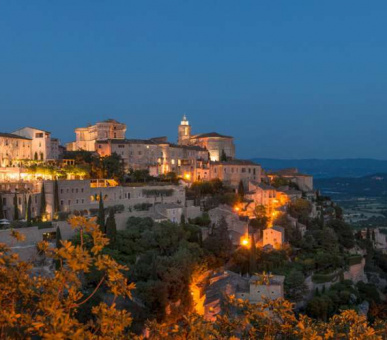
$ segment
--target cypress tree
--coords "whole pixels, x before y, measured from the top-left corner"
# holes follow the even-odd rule
[[[19,211],[18,206],[17,195],[15,192],[13,200],[14,208],[14,220],[18,220],[19,218]]]
[[[184,214],[182,214],[180,220],[180,224],[183,225],[185,224],[185,218]]]
[[[375,236],[375,231],[373,228],[372,233],[372,241],[376,242],[375,241],[376,237]]]
[[[0,219],[4,219],[5,218],[4,214],[3,201],[2,195],[0,193]]]
[[[54,186],[54,212],[55,214],[59,212],[59,194],[58,183],[57,179],[55,179]]]
[[[371,239],[370,230],[371,229],[367,228],[366,235],[366,239],[369,240]]]
[[[244,199],[245,194],[245,190],[244,185],[242,180],[240,180],[238,187],[238,195],[241,201]]]
[[[99,201],[99,208],[98,212],[97,223],[100,227],[100,230],[104,233],[106,233],[105,224],[105,216],[104,205],[103,201],[102,192],[100,192]]]
[[[27,198],[25,194],[23,194],[23,217],[26,221],[27,219]]]
[[[249,267],[250,275],[254,275],[257,271],[257,255],[255,241],[254,234],[252,234],[251,237],[251,241],[250,256]]]
[[[109,211],[109,215],[106,222],[106,234],[110,241],[110,244],[114,244],[116,240],[116,236],[117,232],[116,225],[114,210],[112,207]]]
[[[61,232],[59,227],[57,227],[56,232],[56,248],[59,249],[62,247],[61,241],[62,239]],[[55,263],[56,270],[59,270],[61,265],[60,260],[56,260]]]
[[[220,159],[221,162],[226,162],[228,160],[227,157],[226,153],[225,152],[223,148]]]
[[[46,206],[47,206],[46,202],[45,187],[43,182],[41,190],[41,197],[40,212],[40,216],[44,216],[46,213]]]
[[[31,226],[31,217],[32,219],[31,209],[32,203],[31,194],[28,199],[27,210],[27,219],[26,217],[27,221],[27,225],[30,226]]]

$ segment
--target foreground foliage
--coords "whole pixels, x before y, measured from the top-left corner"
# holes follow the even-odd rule
[[[87,324],[80,323],[76,317],[78,308],[91,298],[95,291],[87,296],[82,293],[82,277],[94,267],[102,273],[102,277],[96,289],[103,285],[114,297],[123,296],[130,298],[134,285],[128,283],[122,272],[128,269],[117,263],[110,257],[100,253],[108,241],[93,220],[88,220],[83,217],[72,217],[70,221],[71,226],[79,231],[81,241],[79,245],[74,245],[67,241],[60,241],[61,248],[50,248],[47,242],[43,241],[38,244],[39,252],[55,260],[58,264],[56,272],[43,275],[33,275],[33,265],[19,260],[17,255],[11,252],[6,245],[0,243],[0,339],[22,339],[32,337],[39,337],[47,339],[106,339],[119,337],[131,323],[131,318],[128,312],[116,310],[114,300],[110,306],[104,302],[92,308],[92,317]],[[91,240],[91,247],[86,247],[84,241],[86,233]],[[13,231],[13,236],[19,241],[23,239],[23,235]]]
[[[60,246],[52,248],[44,241],[38,244],[40,253],[54,260],[56,267],[55,272],[37,273],[31,264],[20,261],[17,255],[12,253],[6,245],[0,243],[0,339],[145,339],[316,339],[383,339],[387,330],[385,322],[377,321],[370,325],[365,316],[361,316],[352,310],[342,311],[325,322],[315,320],[303,315],[297,316],[294,312],[292,303],[285,300],[268,301],[254,305],[231,296],[223,309],[224,313],[210,322],[197,314],[188,312],[169,323],[148,321],[144,330],[144,335],[133,335],[130,329],[132,318],[127,310],[117,310],[115,301],[119,297],[130,298],[135,285],[129,284],[124,272],[129,268],[118,263],[102,250],[110,243],[93,219],[89,220],[83,217],[74,217],[70,219],[71,227],[80,232],[76,242],[57,240]],[[173,225],[143,226],[145,230],[127,230],[127,243],[132,238],[133,244],[141,248],[143,254],[156,252],[164,260],[157,266],[152,260],[148,269],[144,271],[144,280],[165,282],[162,276],[168,274],[173,280],[167,280],[172,295],[178,273],[171,272],[174,267],[182,272],[190,265],[188,259],[198,248],[187,241],[184,230],[173,230]],[[90,302],[98,290],[103,290],[105,297],[112,297],[92,306],[90,314],[85,321],[77,315],[83,305]],[[86,294],[85,279],[92,271],[100,272],[94,288],[90,293]],[[21,241],[24,236],[15,231],[11,231],[16,241]],[[151,268],[159,268],[155,271],[157,278],[151,278],[152,272]],[[167,242],[154,242],[159,238]],[[179,265],[168,265],[177,261]],[[123,240],[117,239],[118,245]],[[181,263],[180,258],[187,259]],[[188,292],[180,292],[181,296]],[[130,259],[132,254],[126,254]]]

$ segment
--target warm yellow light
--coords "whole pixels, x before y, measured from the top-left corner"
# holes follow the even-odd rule
[[[184,176],[185,179],[190,180],[191,176],[189,173],[186,173]]]
[[[245,247],[246,248],[250,248],[251,244],[250,239],[248,234],[246,233],[240,241],[241,246]]]
[[[239,211],[240,209],[240,208],[236,206],[237,207],[234,207],[235,212],[236,211]]]

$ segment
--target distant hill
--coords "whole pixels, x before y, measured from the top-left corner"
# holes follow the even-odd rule
[[[374,197],[387,198],[387,173],[383,173],[379,174],[375,174],[370,176],[366,176],[358,178],[345,178],[341,177],[331,178],[321,178],[314,181],[315,188],[320,189],[322,194],[330,196],[333,198],[342,198],[369,197]]]
[[[358,177],[369,176],[378,173],[387,173],[387,160],[363,159],[328,159],[324,160],[318,159],[305,159],[293,160],[281,159],[259,158],[254,158],[253,161],[259,163],[266,170],[276,170],[286,168],[298,168],[300,172],[310,174],[317,178],[348,177]]]

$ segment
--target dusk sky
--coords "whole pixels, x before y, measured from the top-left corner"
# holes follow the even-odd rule
[[[235,137],[238,158],[264,157],[277,158],[330,158],[365,157],[387,159],[387,1],[306,0],[202,1],[88,1],[84,0],[64,1],[0,1],[0,132],[11,132],[19,127],[32,126],[49,130],[64,143],[74,139],[74,129],[107,118],[114,118],[127,124],[127,138],[144,138],[167,135],[172,142],[177,140],[177,127],[185,112],[195,133],[215,131]]]

